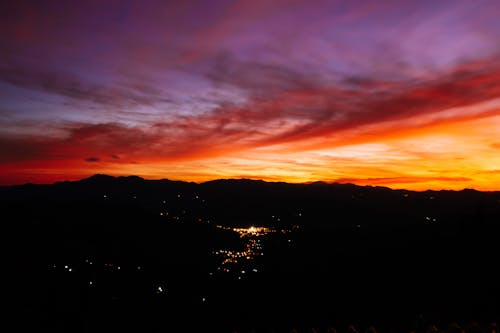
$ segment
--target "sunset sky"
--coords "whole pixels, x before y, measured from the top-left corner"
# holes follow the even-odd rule
[[[124,1],[33,1],[3,1],[0,5],[0,184],[43,183],[79,179],[99,172],[114,175],[137,175],[150,179],[166,178],[199,182],[219,178],[246,178],[293,182],[327,181],[415,189],[461,189],[500,190],[500,2],[475,0],[355,1],[288,0]]]

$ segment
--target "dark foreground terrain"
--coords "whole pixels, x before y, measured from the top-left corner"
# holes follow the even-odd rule
[[[373,325],[381,332],[425,332],[433,325],[444,327],[453,322],[479,330],[500,319],[499,239],[500,233],[500,192],[484,193],[472,190],[415,192],[375,187],[318,183],[300,185],[244,180],[221,180],[201,184],[167,181],[147,181],[137,177],[113,177],[98,175],[83,180],[46,185],[28,185],[0,188],[0,206],[3,224],[3,238],[17,278],[13,288],[19,331],[84,332],[230,332],[234,331],[285,332],[315,327],[318,333],[332,327],[343,333],[353,323],[361,330]],[[476,320],[482,328],[473,325]]]

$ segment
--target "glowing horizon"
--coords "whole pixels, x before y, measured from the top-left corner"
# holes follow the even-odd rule
[[[463,189],[500,190],[500,24],[497,19],[498,5],[495,1],[362,1],[245,1],[220,0],[207,2],[194,0],[178,2],[92,1],[75,4],[55,1],[44,4],[26,1],[0,5],[4,17],[0,21],[1,60],[0,67],[0,185],[39,183],[81,179],[97,173],[119,176],[135,175],[150,179],[170,179],[200,182],[223,178],[244,178],[301,183],[318,181],[376,185],[415,190]]]

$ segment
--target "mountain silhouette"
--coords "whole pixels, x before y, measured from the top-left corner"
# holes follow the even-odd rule
[[[200,183],[163,180],[146,180],[138,176],[118,177],[98,174],[82,180],[43,185],[0,186],[0,207],[5,245],[19,277],[18,297],[32,327],[68,331],[82,320],[92,327],[87,330],[162,331],[173,325],[195,325],[190,330],[230,332],[236,328],[305,326],[356,323],[396,331],[416,318],[429,321],[498,320],[500,291],[494,268],[498,258],[498,239],[500,235],[500,192],[483,192],[467,189],[460,191],[407,191],[380,187],[325,183],[295,184],[245,179],[223,179]],[[245,234],[244,230],[267,230],[265,235]]]

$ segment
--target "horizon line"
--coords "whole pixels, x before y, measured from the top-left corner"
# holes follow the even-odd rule
[[[261,178],[238,177],[224,178],[216,178],[204,181],[192,181],[179,179],[161,178],[145,178],[145,177],[133,174],[129,175],[114,175],[102,173],[96,173],[81,178],[69,180],[69,179],[51,182],[41,183],[29,182],[14,184],[0,184],[0,187],[13,187],[33,185],[54,185],[64,183],[74,183],[92,178],[98,176],[108,177],[116,179],[125,178],[138,178],[144,181],[166,181],[188,183],[200,185],[217,181],[230,181],[232,180],[241,181],[245,180],[273,184],[310,185],[321,183],[327,185],[348,185],[362,187],[379,188],[383,188],[395,191],[421,192],[439,192],[443,191],[452,192],[458,192],[470,190],[485,193],[493,193],[500,192],[500,189],[494,190],[479,190],[475,188],[465,187],[461,189],[448,189],[444,188],[438,189],[429,188],[421,190],[416,190],[396,187],[392,187],[387,185],[365,184],[358,184],[351,182],[340,182],[337,180],[325,181],[327,180],[321,180],[302,182],[295,182],[272,180],[265,180]]]

